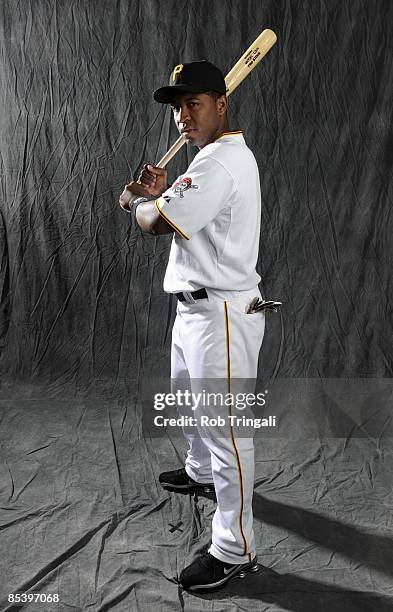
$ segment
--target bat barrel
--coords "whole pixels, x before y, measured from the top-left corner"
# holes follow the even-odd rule
[[[227,95],[230,95],[234,90],[244,79],[270,50],[277,40],[276,34],[271,29],[265,29],[255,40],[227,75],[225,79],[227,90]]]

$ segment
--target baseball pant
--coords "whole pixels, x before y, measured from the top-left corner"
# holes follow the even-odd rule
[[[172,334],[171,369],[172,389],[187,387],[194,393],[225,391],[234,395],[239,391],[254,392],[259,353],[264,334],[265,318],[264,311],[246,315],[245,308],[253,297],[261,297],[259,288],[248,291],[233,291],[229,292],[207,290],[208,298],[189,303],[179,301]],[[225,414],[241,415],[234,404],[215,406],[210,402],[201,402],[194,411],[197,423],[196,434],[187,430],[188,449],[185,467],[187,474],[199,483],[214,483],[217,500],[217,506],[212,525],[212,542],[209,552],[221,561],[236,564],[249,562],[255,555],[253,527],[252,501],[254,478],[254,447],[252,434],[242,435],[242,429],[230,426],[231,420],[227,418],[224,428],[202,427],[200,416],[212,417]],[[184,408],[178,407],[179,413],[184,412]]]

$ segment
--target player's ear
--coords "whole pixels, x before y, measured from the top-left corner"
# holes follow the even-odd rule
[[[217,108],[220,115],[224,115],[227,110],[227,99],[226,95],[223,95],[216,99]]]

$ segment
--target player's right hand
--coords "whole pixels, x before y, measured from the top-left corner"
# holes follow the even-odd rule
[[[154,166],[150,164],[145,164],[138,178],[137,182],[141,184],[145,191],[150,195],[157,198],[167,189],[167,170]]]

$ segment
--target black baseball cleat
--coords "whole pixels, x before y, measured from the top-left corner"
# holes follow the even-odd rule
[[[180,469],[161,473],[159,476],[159,481],[162,487],[167,490],[177,492],[215,492],[214,483],[210,483],[202,484],[195,481],[189,477],[184,467]]]
[[[217,590],[225,586],[226,583],[233,578],[244,578],[249,573],[257,572],[259,568],[256,555],[253,560],[245,564],[231,564],[222,562],[206,551],[190,565],[184,569],[180,575],[180,584],[185,590],[192,591],[210,591]]]

